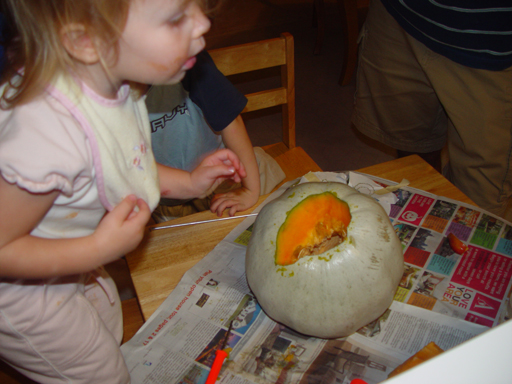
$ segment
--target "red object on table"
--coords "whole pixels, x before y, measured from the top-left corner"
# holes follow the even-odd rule
[[[364,380],[357,378],[355,379],[353,379],[350,384],[367,384]]]
[[[213,384],[215,383],[217,379],[223,364],[224,360],[228,357],[228,353],[224,350],[223,349],[220,349],[216,350],[216,356],[206,381],[206,384]]]
[[[232,320],[226,333],[221,347],[216,350],[216,356],[213,363],[205,384],[215,384],[220,372],[225,359],[228,357],[228,353],[225,349],[227,345],[228,339],[232,328],[233,320]]]
[[[450,246],[454,252],[461,255],[465,253],[468,249],[468,246],[465,244],[452,233],[449,233],[448,238]]]

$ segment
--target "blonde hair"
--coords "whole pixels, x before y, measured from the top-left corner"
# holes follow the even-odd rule
[[[127,18],[131,0],[4,0],[2,12],[6,18],[7,27],[4,41],[5,51],[5,66],[0,83],[6,85],[0,98],[0,106],[4,109],[9,109],[28,102],[38,95],[49,82],[58,74],[63,73],[74,66],[74,62],[62,44],[61,35],[63,27],[75,23],[82,25],[89,36],[97,36],[101,38],[102,43],[115,48],[124,28]],[[21,71],[19,78],[14,76]]]

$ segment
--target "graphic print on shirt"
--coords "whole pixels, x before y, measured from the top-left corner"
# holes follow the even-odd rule
[[[190,116],[189,110],[187,106],[186,102],[181,105],[176,106],[169,114],[164,115],[158,119],[151,121],[151,132],[154,133],[159,129],[164,129],[167,122],[172,120],[179,114],[181,115],[186,114]]]
[[[141,166],[141,157],[145,155],[147,151],[146,146],[144,142],[141,142],[140,145],[135,146],[133,149],[136,153],[137,154],[133,160],[132,165],[136,167],[140,170],[144,172],[144,167]],[[140,156],[137,155],[140,153]]]

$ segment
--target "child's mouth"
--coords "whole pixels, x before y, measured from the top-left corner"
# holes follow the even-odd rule
[[[186,70],[190,70],[195,64],[197,60],[195,56],[188,59],[183,66],[184,69]]]

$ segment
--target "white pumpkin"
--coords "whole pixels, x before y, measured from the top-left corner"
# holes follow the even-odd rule
[[[335,338],[347,336],[379,317],[390,306],[403,273],[404,263],[401,244],[385,211],[375,200],[342,183],[323,182],[301,184],[286,191],[279,197],[262,208],[256,220],[246,254],[246,271],[248,283],[260,305],[269,317],[301,333],[322,338]],[[294,207],[312,195],[323,194],[328,191],[348,205],[351,218],[344,234],[344,240],[333,248],[316,255],[308,255],[286,265],[276,264],[276,250],[278,233]],[[309,211],[304,218],[313,217],[315,212]],[[320,223],[311,223],[313,227]]]

